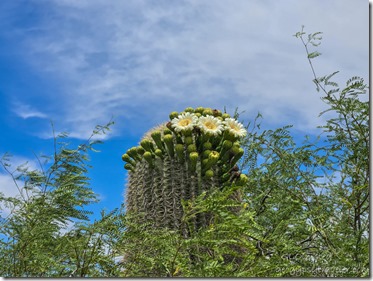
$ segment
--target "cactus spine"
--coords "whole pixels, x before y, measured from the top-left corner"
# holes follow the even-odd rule
[[[131,148],[121,157],[127,163],[123,166],[128,172],[127,197],[127,211],[137,213],[144,222],[148,222],[155,227],[166,227],[172,229],[181,229],[181,221],[183,214],[181,201],[193,199],[203,192],[207,193],[214,189],[221,188],[230,184],[242,185],[246,183],[247,179],[245,175],[240,173],[236,164],[243,153],[239,140],[247,134],[241,123],[218,110],[200,107],[195,109],[189,107],[180,113],[174,112],[170,113],[170,121],[149,131],[141,141],[139,146]],[[208,224],[208,216],[202,214],[192,219],[194,228],[198,228]]]

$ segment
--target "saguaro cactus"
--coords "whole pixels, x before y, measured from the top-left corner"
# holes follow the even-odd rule
[[[139,214],[145,222],[149,222],[155,227],[167,227],[173,229],[180,229],[183,213],[181,200],[190,200],[203,193],[232,184],[241,185],[247,183],[247,177],[240,172],[236,164],[244,152],[240,145],[240,139],[246,135],[243,125],[229,115],[220,111],[199,107],[195,109],[187,107],[182,113],[174,112],[170,113],[170,121],[150,130],[142,139],[139,146],[130,148],[121,158],[127,163],[123,167],[128,170],[127,199],[127,211]],[[206,225],[208,217],[200,215],[195,218],[194,224],[196,228]]]

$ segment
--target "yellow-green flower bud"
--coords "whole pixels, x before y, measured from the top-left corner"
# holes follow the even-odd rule
[[[172,135],[172,131],[167,128],[166,127],[163,131],[163,134],[166,135]]]
[[[231,150],[235,155],[238,153],[239,153],[241,146],[240,148],[240,143],[238,142],[234,142],[232,147]]]
[[[130,171],[135,172],[135,170],[133,166],[129,163],[126,163],[124,166],[125,169]]]
[[[193,144],[193,137],[192,136],[188,136],[184,138],[184,143],[187,145]]]
[[[136,164],[136,162],[126,153],[122,155],[122,160],[133,165],[134,167]]]
[[[162,136],[160,131],[155,131],[151,133],[151,136],[159,149],[163,151],[164,148],[163,143],[161,139]]]
[[[176,144],[175,146],[175,150],[178,158],[180,162],[184,161],[184,145],[182,144]]]
[[[154,153],[155,155],[161,158],[163,158],[163,151],[160,149],[156,149]]]
[[[240,176],[236,182],[239,185],[243,186],[247,184],[249,180],[247,176],[245,174],[241,173]]]
[[[188,108],[185,108],[184,112],[188,112],[193,113],[195,112],[194,108],[190,107],[186,107]]]
[[[154,147],[152,142],[148,139],[145,139],[141,141],[140,144],[145,150],[146,151],[150,152],[154,150]]]
[[[224,119],[231,118],[231,116],[227,113],[223,113],[221,117]]]
[[[168,153],[173,159],[174,155],[174,149],[173,136],[168,134],[166,135],[164,135],[164,139],[163,139],[166,145]]]
[[[190,160],[193,161],[197,161],[199,156],[198,152],[191,152],[189,155]]]
[[[205,163],[203,167],[204,172],[205,171],[209,169],[215,164],[218,162],[220,155],[220,153],[216,151],[211,151],[208,157],[208,159],[204,159],[202,163]],[[205,160],[206,160],[208,161],[206,163]]]
[[[213,163],[213,164],[217,163],[218,159],[219,161],[220,153],[216,151],[211,151],[211,152],[208,157],[209,161]]]
[[[209,179],[213,177],[214,175],[214,173],[212,169],[208,169],[205,173],[205,178]]]
[[[191,144],[187,146],[187,150],[189,153],[194,152],[198,151],[197,150],[197,148],[195,144]]]
[[[199,156],[198,152],[192,152],[189,154],[190,166],[190,171],[194,172],[196,170],[196,166]]]
[[[153,156],[151,152],[147,151],[146,151],[143,156],[146,161],[148,162],[150,166],[153,166],[154,162],[153,164]]]
[[[209,155],[211,152],[211,150],[207,150],[203,151],[202,157],[205,159],[208,159]]]
[[[213,115],[213,110],[210,108],[205,108],[202,114],[202,115],[206,116],[209,115]]]
[[[207,141],[203,143],[203,149],[205,150],[209,150],[213,147],[212,146],[211,142]]]
[[[166,135],[165,134],[163,139],[165,143],[169,143],[172,142],[173,144],[173,136],[169,134]]]
[[[125,154],[122,155],[122,161],[129,162],[133,159],[129,160],[127,159],[130,159],[129,155],[125,153]]]
[[[174,111],[170,113],[169,117],[171,120],[179,116],[179,113],[175,111]]]
[[[199,113],[202,114],[205,109],[204,107],[198,107],[195,109],[195,113]]]
[[[145,152],[144,148],[141,146],[137,146],[136,149],[136,153],[137,151],[138,155],[141,155],[142,156]]]
[[[138,153],[136,147],[131,147],[133,148],[128,149],[126,153],[127,154],[134,159],[138,161],[141,161],[141,157]]]
[[[196,115],[195,116],[199,118],[200,116],[201,118],[202,114],[198,112],[194,114]]]

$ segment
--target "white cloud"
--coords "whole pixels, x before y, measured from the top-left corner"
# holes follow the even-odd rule
[[[27,158],[19,155],[14,155],[9,158],[9,162],[7,162],[11,165],[12,169],[11,171],[14,171],[18,166],[22,166],[27,167],[30,171],[40,169],[40,167],[36,160],[30,159]]]
[[[10,175],[2,173],[0,173],[0,192],[6,196],[7,197],[14,197],[18,195],[19,195],[19,191],[18,191],[16,186],[13,180]]]
[[[59,234],[62,235],[63,235],[73,230],[75,226],[75,222],[71,221],[66,221],[68,222],[64,225],[61,224],[61,228],[59,230]]]
[[[245,118],[253,118],[259,110],[268,122],[275,125],[294,124],[299,129],[307,132],[318,124],[317,115],[324,107],[311,81],[312,77],[301,43],[292,36],[304,23],[307,32],[322,31],[326,34],[320,49],[324,56],[314,62],[320,76],[338,70],[342,70],[341,81],[353,75],[368,75],[368,5],[363,1],[334,0],[324,1],[319,0],[249,1],[179,1],[171,5],[169,1],[63,1],[43,2],[42,8],[48,11],[32,36],[25,35],[24,43],[28,48],[27,58],[39,70],[59,81],[60,94],[54,93],[58,108],[54,117],[75,136],[80,137],[97,124],[106,122],[112,116],[116,116],[118,130],[124,130],[129,134],[143,131],[167,118],[169,112],[191,106],[227,107],[231,112],[236,107],[247,112]]]
[[[15,197],[20,195],[20,194],[15,183],[11,177],[7,174],[0,173],[0,192],[3,196],[8,197]],[[0,201],[0,216],[3,218],[7,217],[12,211],[13,206],[9,206]],[[19,181],[18,184],[22,184]]]
[[[13,112],[18,116],[24,119],[33,118],[47,118],[47,115],[38,110],[34,108],[30,105],[21,103],[19,102],[17,102],[13,104]]]

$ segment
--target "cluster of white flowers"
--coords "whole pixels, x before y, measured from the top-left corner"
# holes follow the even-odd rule
[[[177,117],[171,120],[171,125],[176,132],[190,131],[196,126],[198,127],[205,133],[216,136],[222,134],[226,130],[234,136],[238,138],[246,136],[246,131],[243,125],[239,122],[233,118],[227,118],[223,121],[211,115],[198,117],[193,113],[187,112],[181,114]]]

